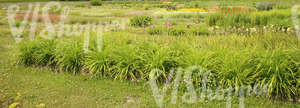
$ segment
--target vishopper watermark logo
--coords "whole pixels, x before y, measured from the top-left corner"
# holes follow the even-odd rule
[[[212,79],[211,75],[212,75],[211,71],[205,71],[199,66],[192,66],[185,69],[181,68],[176,68],[176,75],[174,68],[170,70],[169,74],[165,83],[162,87],[158,86],[161,85],[157,83],[161,77],[162,71],[158,69],[153,69],[149,76],[149,84],[152,90],[153,95],[156,102],[159,107],[163,107],[164,102],[164,98],[168,89],[171,89],[171,104],[177,104],[178,100],[181,97],[182,101],[185,103],[191,104],[199,102],[207,101],[222,100],[226,100],[226,108],[231,108],[232,104],[232,98],[237,97],[239,101],[239,108],[245,108],[245,97],[255,95],[257,96],[267,94],[268,90],[269,84],[257,84],[250,86],[251,85],[245,86],[224,88],[219,86],[220,87],[214,87],[210,86]],[[185,86],[186,92],[180,97],[178,92],[179,86]],[[194,86],[195,82],[194,81],[195,75],[202,80],[199,83],[198,87]]]
[[[43,38],[47,39],[51,39],[60,38],[64,36],[68,37],[77,36],[84,36],[84,52],[88,52],[89,42],[91,34],[96,34],[98,51],[102,51],[102,38],[103,32],[109,31],[117,29],[121,30],[125,29],[126,25],[129,21],[126,17],[120,20],[115,20],[107,22],[90,23],[82,24],[78,23],[74,24],[69,24],[65,23],[65,21],[69,15],[71,9],[67,6],[63,6],[58,2],[49,2],[42,6],[38,3],[32,4],[28,4],[27,10],[21,10],[20,5],[10,5],[7,10],[7,15],[8,21],[12,35],[17,43],[23,40],[25,35],[29,37],[29,40],[35,40],[36,35]],[[58,21],[54,23],[53,19],[51,17],[51,11],[58,11]],[[21,19],[16,19],[21,12],[21,16],[22,15]],[[25,32],[30,32],[26,35]]]
[[[294,7],[293,5],[292,12],[292,20],[294,24],[296,35],[298,36],[298,40],[300,40],[300,27],[299,20],[300,22],[299,18],[300,10],[299,12],[300,8],[300,5],[295,5]]]

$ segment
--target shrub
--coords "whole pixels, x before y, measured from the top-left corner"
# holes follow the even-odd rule
[[[147,32],[151,35],[158,35],[162,34],[163,31],[162,28],[158,27],[151,27],[147,29]]]
[[[147,26],[151,25],[151,23],[153,19],[151,16],[147,15],[137,15],[139,16],[134,16],[134,17],[130,19],[130,25],[133,26],[143,27],[144,25],[144,27]]]
[[[102,0],[91,0],[90,3],[92,6],[101,6],[102,4]]]

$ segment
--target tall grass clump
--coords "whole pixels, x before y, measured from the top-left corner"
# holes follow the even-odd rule
[[[54,65],[55,63],[55,54],[54,54],[56,47],[57,42],[54,40],[49,40],[44,39],[40,40],[35,40],[31,42],[24,42],[19,45],[20,46],[19,48],[20,54],[18,55],[19,59],[19,63],[26,65],[37,65],[41,66]]]
[[[91,52],[86,55],[85,66],[86,70],[87,68],[89,72],[92,76],[99,77],[112,77],[111,72],[113,71],[112,67],[118,62],[116,61],[114,61],[113,56],[111,54],[110,50],[105,50],[101,51],[95,51]]]
[[[69,72],[75,74],[80,73],[84,64],[84,54],[82,44],[78,41],[65,41],[67,42],[63,42],[59,44],[58,44],[57,48],[55,52],[57,64],[58,68],[62,71]]]
[[[153,18],[151,16],[147,15],[136,15],[138,16],[134,16],[134,17],[130,19],[130,24],[131,26],[140,27],[145,27],[151,25],[151,24],[153,20]]]
[[[300,76],[300,68],[299,60],[300,58],[299,53],[300,55],[299,50],[287,50],[279,49],[277,50],[271,51],[263,54],[261,53],[260,52],[261,56],[257,57],[257,61],[259,62],[256,67],[257,69],[256,74],[259,76],[256,76],[256,81],[259,82],[263,83],[264,82],[269,84],[268,92],[268,96],[273,96],[274,98],[291,99],[295,99],[299,98],[300,94],[300,88],[299,90],[300,84],[299,80]]]
[[[196,65],[201,66],[205,72],[205,70],[209,70],[212,73],[209,77],[209,86],[214,87],[230,88],[231,87],[235,88],[239,88],[243,86],[250,86],[250,89],[254,89],[254,86],[263,87],[264,85],[268,85],[267,89],[266,94],[262,94],[265,96],[278,99],[292,99],[296,100],[300,95],[300,85],[299,78],[300,70],[298,61],[300,56],[298,52],[290,50],[282,50],[280,49],[272,51],[268,51],[245,49],[240,51],[223,49],[224,50],[206,50],[196,51],[189,54],[184,59],[187,64],[191,66]],[[202,79],[201,76],[194,76],[192,81],[196,84],[200,84]]]

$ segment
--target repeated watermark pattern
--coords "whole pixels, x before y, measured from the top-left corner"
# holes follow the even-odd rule
[[[29,27],[29,40],[34,40],[37,35],[46,39],[50,39],[59,38],[64,36],[68,37],[75,36],[84,36],[84,52],[88,52],[89,42],[91,33],[96,33],[97,43],[97,47],[100,52],[102,50],[103,42],[103,32],[112,30],[110,29],[114,27],[114,25],[118,25],[121,29],[125,29],[128,19],[123,19],[120,21],[113,21],[112,25],[106,24],[105,26],[102,22],[97,23],[77,24],[66,24],[65,21],[69,15],[70,11],[70,7],[64,6],[57,2],[50,2],[42,7],[39,3],[33,4],[28,4],[28,10],[24,11],[24,16],[22,21],[17,24],[16,16],[20,11],[20,6],[16,5],[12,5],[8,7],[7,12],[7,17],[11,32],[16,42],[20,42],[24,39],[23,36],[25,29]],[[264,84],[264,87],[259,84],[255,85],[242,86],[237,88],[229,88],[217,87],[214,89],[210,88],[209,84],[211,72],[209,71],[205,71],[199,66],[191,66],[184,70],[183,68],[174,68],[169,72],[168,79],[161,88],[157,83],[162,71],[158,69],[153,69],[150,74],[149,78],[149,84],[152,90],[153,95],[158,106],[162,107],[164,103],[164,98],[168,89],[171,89],[171,103],[174,104],[178,103],[178,99],[180,99],[184,102],[190,104],[207,100],[226,100],[226,107],[230,108],[232,103],[232,97],[237,96],[239,99],[239,108],[245,108],[245,97],[252,95],[262,95],[267,93],[268,88],[268,84]],[[291,9],[292,14],[291,18],[294,24],[295,30],[299,40],[300,40],[300,33],[299,14],[297,10],[300,8],[300,5],[296,5]],[[49,9],[54,6],[58,9],[61,9],[58,23],[53,24],[49,15]],[[201,87],[196,88],[193,82],[192,73],[196,70],[200,71],[197,74],[202,77],[201,83]],[[38,25],[38,19],[40,12],[44,20],[44,25],[41,27],[45,27],[39,32],[37,31]],[[182,96],[179,96],[178,90],[182,83],[183,81],[186,91]]]
[[[158,80],[162,72],[161,70],[157,69],[153,69],[150,74],[149,77],[149,82],[148,82],[152,90],[153,95],[157,104],[159,107],[163,107],[164,102],[164,98],[166,95],[166,91],[171,88],[171,102],[172,104],[176,104],[178,99],[180,99],[178,92],[179,87],[183,79],[184,85],[185,83],[186,92],[181,96],[181,100],[186,103],[190,104],[198,102],[202,102],[205,100],[226,100],[226,108],[230,108],[232,103],[232,97],[238,97],[239,101],[239,106],[240,108],[244,108],[245,106],[245,97],[248,96],[255,95],[257,96],[266,94],[268,89],[268,84],[264,84],[263,86],[259,84],[256,84],[253,86],[250,85],[237,87],[224,88],[220,86],[215,89],[209,86],[211,72],[209,71],[203,71],[203,69],[199,66],[192,66],[187,68],[186,68],[184,72],[183,68],[180,68],[180,67],[176,69],[176,75],[174,75],[175,73],[175,69],[170,70],[168,77],[168,79],[162,87],[160,87],[157,83]],[[201,87],[196,88],[193,83],[192,73],[196,71],[197,72],[197,76],[202,78],[201,82]]]

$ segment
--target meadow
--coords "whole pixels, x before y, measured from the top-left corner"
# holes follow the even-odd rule
[[[99,50],[99,38],[95,30],[88,31],[89,41],[86,41],[86,33],[73,34],[76,29],[68,31],[60,36],[57,34],[51,35],[51,39],[44,38],[40,33],[45,29],[45,19],[40,15],[37,19],[37,30],[34,40],[30,40],[30,22],[34,18],[30,15],[29,22],[24,22],[26,31],[19,36],[23,39],[20,43],[15,42],[9,27],[7,16],[7,6],[13,3],[6,2],[0,5],[0,9],[1,63],[1,91],[0,104],[4,107],[113,107],[157,107],[148,84],[153,69],[163,70],[157,81],[161,88],[165,82],[169,81],[172,70],[180,67],[185,69],[191,66],[201,66],[202,70],[211,72],[208,86],[214,89],[218,87],[225,88],[239,88],[248,85],[252,90],[256,84],[261,87],[265,84],[269,85],[266,93],[261,95],[250,95],[246,97],[245,107],[299,107],[300,93],[300,44],[292,18],[292,7],[300,2],[291,0],[284,2],[268,2],[243,0],[236,2],[230,0],[221,2],[205,0],[185,2],[178,0],[166,2],[158,1],[105,1],[94,0],[88,1],[59,2],[63,6],[67,6],[71,9],[64,23],[71,26],[97,23],[103,26],[101,41],[101,50]],[[226,107],[224,100],[199,102],[188,104],[181,101],[172,105],[168,95],[164,107]],[[21,10],[15,16],[16,22],[14,26],[18,27],[22,26],[22,20],[26,17],[25,12],[30,1],[19,4]],[[204,74],[194,70],[191,75],[192,83],[196,89],[203,87],[202,78]],[[50,19],[55,26],[59,26],[62,9],[50,8]],[[179,84],[179,95],[188,90],[183,79]],[[233,107],[238,107],[238,98],[233,98]],[[300,18],[300,7],[296,13]],[[40,2],[42,6],[48,2]],[[84,50],[88,44],[88,51]],[[167,95],[172,94],[167,91]]]

